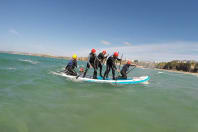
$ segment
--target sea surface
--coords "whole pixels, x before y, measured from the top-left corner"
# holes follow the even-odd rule
[[[131,77],[136,77],[144,75],[149,75],[151,79],[148,84],[124,85],[101,84],[84,82],[74,82],[63,77],[53,73],[58,72],[63,70],[68,61],[63,59],[45,58],[41,57],[18,55],[0,53],[0,132],[198,132],[198,76],[163,71],[159,71],[151,69],[142,69],[136,68],[128,75]],[[85,65],[85,62],[78,62],[81,68]],[[90,70],[89,75],[92,75],[92,70]]]

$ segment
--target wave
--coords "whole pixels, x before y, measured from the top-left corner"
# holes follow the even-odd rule
[[[158,72],[160,74],[165,72]]]
[[[198,77],[198,75],[193,75],[196,77]]]
[[[62,75],[62,73],[58,72],[50,71],[50,74],[58,75]]]
[[[26,59],[18,59],[19,61],[26,62],[33,64],[38,64],[39,62]]]
[[[9,67],[6,69],[11,70],[15,70],[17,69],[13,67]]]

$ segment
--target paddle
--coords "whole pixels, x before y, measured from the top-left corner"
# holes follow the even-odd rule
[[[120,70],[122,61],[123,53],[120,60],[119,71],[119,73],[116,69],[117,73],[117,76],[115,80],[116,86],[117,84],[117,79],[120,73]],[[118,53],[119,53],[119,52],[118,51]]]
[[[76,79],[78,79],[84,72],[83,73],[84,69],[85,68],[80,68],[80,72],[82,72],[80,74],[76,76]]]
[[[121,66],[122,60],[123,54],[122,54],[120,62],[119,69],[119,71]]]
[[[132,70],[136,68],[136,65],[133,65],[133,69],[132,67],[126,74],[130,73]]]
[[[83,72],[81,73],[77,76],[76,77],[77,80],[84,72]]]
[[[117,70],[118,75],[117,76],[119,75],[122,62],[123,54],[122,55],[120,61],[119,69],[119,73]],[[119,52],[118,51],[118,53],[119,53]]]
[[[77,80],[81,75],[85,73],[85,71],[80,71],[81,73],[77,76],[76,77]],[[89,60],[90,54],[88,57],[87,65],[89,62],[90,68],[92,68],[91,63],[90,65]],[[95,64],[95,59],[94,62]],[[87,68],[87,67],[86,66],[86,68]],[[83,68],[83,70],[84,70],[84,69]]]

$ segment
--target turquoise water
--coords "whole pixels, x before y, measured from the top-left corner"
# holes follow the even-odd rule
[[[80,132],[146,132],[194,132],[198,131],[198,76],[186,75],[179,73],[174,73],[149,69],[135,69],[129,76],[134,76],[149,75],[151,79],[148,84],[124,85],[120,85],[116,86],[108,84],[99,84],[83,82],[73,82],[61,76],[58,76],[52,73],[62,70],[68,61],[61,59],[57,59],[18,55],[4,54],[0,54],[0,132]],[[85,63],[79,62],[81,66]]]

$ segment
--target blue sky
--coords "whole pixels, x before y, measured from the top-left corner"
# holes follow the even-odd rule
[[[0,50],[11,50],[38,53],[45,53],[55,55],[62,55],[69,56],[74,53],[76,53],[80,56],[87,56],[88,52],[93,48],[96,48],[98,52],[106,48],[110,54],[114,51],[119,51],[124,54],[126,58],[145,60],[149,60],[166,61],[174,59],[193,59],[198,60],[198,7],[197,9],[198,2],[195,0],[0,0]]]

